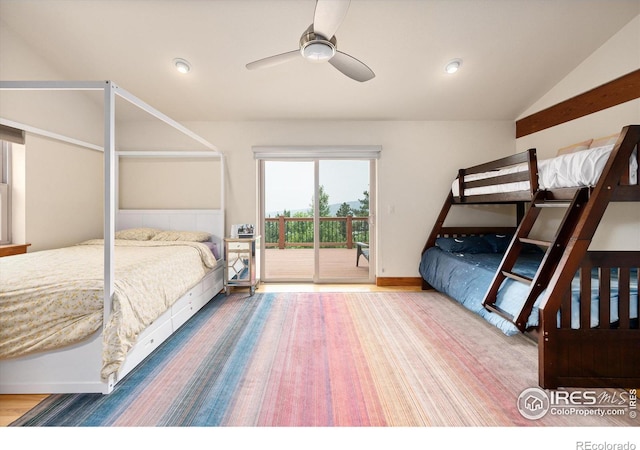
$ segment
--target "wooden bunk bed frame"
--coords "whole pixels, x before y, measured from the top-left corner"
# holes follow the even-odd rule
[[[169,230],[183,230],[204,231],[211,233],[214,242],[221,250],[225,227],[225,159],[215,146],[114,83],[109,81],[0,81],[0,90],[35,90],[104,91],[104,147],[4,118],[0,119],[1,124],[23,130],[29,133],[64,142],[87,149],[104,152],[104,259],[103,324],[107,324],[110,317],[114,292],[114,248],[115,232],[126,228],[151,227]],[[102,329],[83,341],[60,349],[0,361],[0,393],[7,394],[50,393],[96,393],[109,394],[122,379],[203,306],[224,288],[223,283],[224,261],[219,260],[215,267],[140,334],[119,370],[107,379],[101,378],[102,354]],[[212,209],[170,210],[133,210],[119,209],[117,195],[119,159],[128,157],[145,158],[211,158],[220,160],[220,207]],[[188,151],[115,151],[115,100],[119,97],[190,138],[200,150]]]
[[[534,149],[488,163],[460,170],[458,180],[459,196],[450,191],[421,253],[434,246],[438,237],[466,236],[493,233],[514,233],[514,237],[498,272],[509,258],[517,255],[520,241],[542,244],[519,232],[523,227],[531,227],[529,214],[536,216],[534,201],[541,197],[548,202],[577,200],[577,207],[573,211],[573,220],[567,220],[568,211],[553,241],[545,243],[556,252],[547,250],[538,272],[547,274],[538,281],[546,291],[539,305],[539,325],[534,329],[525,329],[515,316],[509,318],[527,335],[537,340],[539,353],[539,385],[544,388],[571,387],[606,387],[629,388],[640,384],[640,366],[637,359],[640,352],[640,331],[637,318],[631,320],[629,308],[630,269],[640,267],[640,251],[589,251],[589,246],[610,202],[640,202],[640,183],[633,185],[629,184],[629,160],[633,151],[640,143],[640,125],[630,125],[623,128],[595,187],[589,188],[568,188],[541,191],[538,186],[536,153]],[[453,205],[478,205],[513,204],[517,207],[517,224],[512,227],[444,227],[445,220]],[[619,297],[618,321],[610,326],[591,327],[591,301],[580,301],[580,328],[571,326],[571,285],[576,273],[580,270],[580,297],[591,299],[591,274],[593,268],[598,268],[599,286],[599,324],[610,324],[610,301],[611,269],[618,269]],[[530,183],[530,190],[507,193],[466,196],[465,189],[526,180]],[[527,162],[528,170],[524,172],[465,183],[464,175],[484,172]],[[500,313],[498,309],[492,308],[489,291],[483,302],[487,309]],[[423,279],[423,289],[432,288]],[[501,282],[497,272],[493,284]]]

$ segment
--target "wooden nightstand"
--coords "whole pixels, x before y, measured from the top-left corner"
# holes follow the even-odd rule
[[[31,245],[29,242],[24,244],[12,244],[0,245],[0,257],[10,256],[13,255],[22,254],[27,252],[27,247]]]

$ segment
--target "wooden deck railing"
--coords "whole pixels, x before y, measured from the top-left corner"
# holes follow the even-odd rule
[[[313,217],[288,217],[280,216],[278,217],[265,219],[265,229],[263,235],[263,245],[267,248],[298,248],[313,247],[314,243]],[[337,248],[344,247],[349,249],[353,248],[356,242],[369,242],[369,217],[357,217],[348,216],[344,217],[320,217],[320,246],[326,248]]]

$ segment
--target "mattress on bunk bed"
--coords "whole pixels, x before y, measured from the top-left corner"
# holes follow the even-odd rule
[[[538,161],[539,186],[541,190],[586,186],[595,186],[612,150],[614,145],[593,148]],[[464,192],[466,196],[493,194],[529,190],[530,185],[529,181],[521,181],[466,189]],[[527,171],[529,166],[525,163],[497,170],[467,175],[463,178],[467,182]],[[633,151],[629,166],[630,184],[637,185],[637,150]],[[459,186],[457,178],[452,184],[452,192],[454,196],[459,196]]]
[[[501,253],[460,253],[445,251],[438,247],[431,247],[423,253],[419,269],[421,276],[435,289],[445,294],[482,317],[507,335],[520,333],[516,326],[499,315],[489,311],[483,307],[482,301],[491,283],[503,256]],[[496,305],[512,315],[520,311],[521,306],[528,293],[528,285],[507,278],[499,289]],[[521,254],[513,271],[532,278],[535,274],[543,256],[541,252]],[[580,278],[576,275],[572,283],[572,308],[571,328],[580,328],[579,307]],[[594,272],[591,289],[591,327],[598,327],[599,303],[598,298],[599,282]],[[612,324],[618,320],[617,274],[612,270],[611,279],[611,305],[610,316]],[[634,319],[638,317],[638,278],[636,270],[632,272],[630,310],[630,316]],[[539,302],[546,292],[543,292],[535,303],[527,322],[527,327],[539,326]]]
[[[99,330],[103,322],[103,278],[104,240],[96,239],[65,248],[35,252],[0,259],[0,360],[60,348],[80,341]],[[204,243],[180,241],[134,241],[117,239],[114,246],[115,278],[111,316],[104,330],[102,377],[107,377],[118,370],[128,351],[134,344],[138,335],[186,292],[201,280],[217,263],[211,250]]]

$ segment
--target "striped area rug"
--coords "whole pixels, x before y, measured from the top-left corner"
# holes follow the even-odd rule
[[[515,407],[519,393],[537,384],[537,350],[535,344],[523,336],[508,337],[440,294],[432,292],[383,292],[375,293],[279,293],[218,295],[108,395],[90,394],[52,395],[11,426],[296,426],[384,427],[395,426],[595,426],[629,425],[624,418],[590,417],[545,417],[539,420],[525,419]]]

